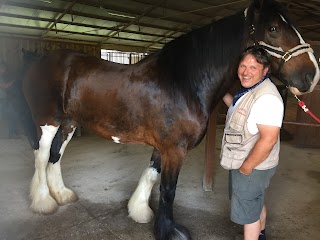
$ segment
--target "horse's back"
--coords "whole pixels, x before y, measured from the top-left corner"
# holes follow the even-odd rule
[[[98,80],[102,81],[101,77],[97,78],[93,80],[93,76],[103,69],[110,69],[121,68],[118,65],[111,62],[104,61],[95,57],[82,53],[71,50],[55,50],[43,56],[31,65],[25,76],[23,83],[23,90],[26,98],[32,111],[35,112],[42,117],[51,113],[55,113],[60,116],[66,113],[66,108],[71,98],[80,98],[77,94],[77,90],[81,90],[80,86],[89,81],[96,83]]]

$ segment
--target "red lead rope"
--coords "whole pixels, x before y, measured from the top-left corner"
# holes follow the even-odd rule
[[[304,111],[305,112],[307,113],[314,119],[319,123],[320,123],[320,119],[315,116],[307,107],[304,102],[299,99],[296,95],[294,95],[297,100],[298,100],[298,104]]]

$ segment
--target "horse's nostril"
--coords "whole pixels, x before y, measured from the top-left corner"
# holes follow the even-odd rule
[[[308,84],[309,83],[311,85],[313,81],[314,75],[311,73],[307,73],[305,76],[305,78]]]

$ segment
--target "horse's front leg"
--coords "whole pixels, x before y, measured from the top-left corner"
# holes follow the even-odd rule
[[[182,164],[186,154],[186,149],[173,149],[165,153],[161,152],[161,160],[162,158],[161,167],[161,173],[160,196],[159,207],[155,222],[154,229],[155,238],[158,240],[192,240],[188,230],[184,227],[175,223],[173,217],[173,204],[175,196],[176,187],[179,174]]]
[[[50,196],[49,189],[47,183],[47,179],[46,170],[49,158],[52,141],[59,127],[44,125],[46,126],[40,126],[41,130],[39,130],[41,136],[39,142],[39,149],[34,149],[35,161],[35,172],[31,183],[30,192],[30,196],[32,201],[31,208],[36,212],[45,214],[49,214],[54,212],[58,209],[58,205],[54,199]]]

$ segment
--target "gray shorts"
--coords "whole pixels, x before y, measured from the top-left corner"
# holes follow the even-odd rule
[[[260,216],[264,203],[265,191],[269,184],[272,177],[276,171],[276,167],[266,170],[255,170],[249,175],[244,175],[240,173],[238,169],[229,171],[229,195],[231,202],[231,214],[230,219],[234,222],[241,225],[253,223],[259,220]]]

